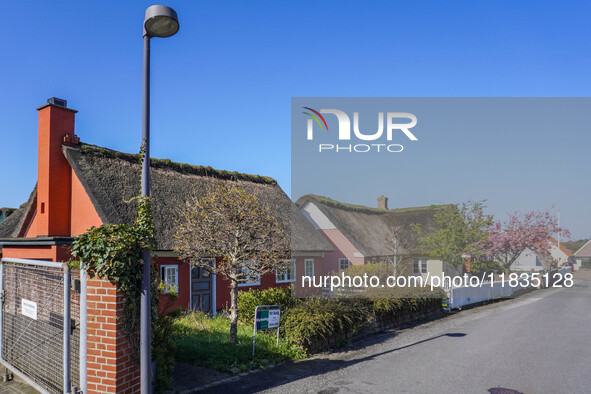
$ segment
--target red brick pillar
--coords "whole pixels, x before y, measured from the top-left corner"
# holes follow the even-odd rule
[[[87,285],[87,312],[88,316],[87,333],[87,371],[88,393],[140,393],[140,366],[134,361],[131,348],[126,335],[123,330],[121,321],[123,314],[123,295],[116,290],[116,285],[108,281],[97,279],[89,279]]]

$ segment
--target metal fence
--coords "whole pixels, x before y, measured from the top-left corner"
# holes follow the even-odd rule
[[[0,264],[0,287],[2,302],[0,317],[0,359],[5,366],[40,391],[52,393],[71,393],[73,387],[80,387],[80,321],[81,289],[79,271],[71,272],[67,264],[35,260],[9,259],[5,257]]]

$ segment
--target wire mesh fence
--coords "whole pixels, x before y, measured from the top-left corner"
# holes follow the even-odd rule
[[[79,272],[72,272],[72,283],[65,283],[64,271],[57,268],[6,263],[2,261],[2,359],[24,374],[37,384],[50,392],[62,393],[64,386],[64,310],[64,286],[70,286],[74,283],[79,283]],[[69,304],[71,337],[69,348],[72,386],[79,387],[80,299],[79,286],[74,286]]]

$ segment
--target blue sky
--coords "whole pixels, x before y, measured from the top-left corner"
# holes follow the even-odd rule
[[[227,1],[223,2],[171,1],[165,3],[178,11],[181,29],[173,38],[152,40],[152,156],[225,169],[272,176],[290,194],[290,97],[589,97],[591,82],[590,2],[521,1],[384,2],[358,1]],[[0,65],[0,176],[2,180],[0,206],[17,206],[26,200],[36,180],[37,108],[52,96],[68,99],[69,106],[78,110],[76,132],[85,142],[128,152],[138,152],[141,128],[141,98],[142,24],[145,8],[153,3],[141,1],[100,1],[4,2],[3,7],[3,40]],[[573,184],[588,182],[589,160],[575,157],[568,151],[561,150],[552,154],[557,170],[539,180],[568,191]],[[558,204],[565,225],[579,217],[574,233],[575,237],[591,236],[591,230],[582,223],[581,216],[589,223],[591,213],[585,198],[546,202]],[[466,191],[442,188],[434,202],[456,201]],[[496,214],[523,207],[489,200],[489,207]],[[522,168],[500,161],[498,171],[530,172],[532,165]],[[570,139],[574,147],[589,146],[589,133]],[[475,135],[467,149],[475,149],[489,140]],[[353,203],[374,204],[374,199],[361,198]]]

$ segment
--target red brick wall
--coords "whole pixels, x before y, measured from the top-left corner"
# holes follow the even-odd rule
[[[123,295],[117,292],[115,285],[108,281],[98,279],[88,280],[87,289],[88,327],[87,338],[87,369],[88,393],[140,393],[140,371],[139,366],[134,360],[128,339],[123,331],[121,322],[117,318],[123,315]]]

